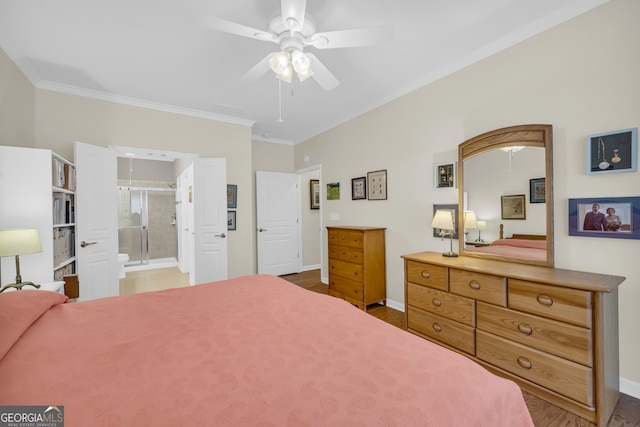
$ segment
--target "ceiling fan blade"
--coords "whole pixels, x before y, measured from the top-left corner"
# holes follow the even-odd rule
[[[248,83],[251,83],[256,81],[265,74],[270,71],[269,60],[274,53],[270,53],[255,65],[246,73],[241,77],[241,81]]]
[[[346,30],[341,30],[326,32],[321,32],[313,34],[305,43],[313,46],[319,49],[342,48],[350,47],[367,46],[381,44],[391,40],[393,36],[393,27],[389,26],[381,26],[377,27],[370,27]]]
[[[259,40],[271,41],[277,43],[278,41],[276,37],[268,31],[257,29],[240,24],[215,17],[206,17],[205,20],[207,26],[212,29],[223,32]]]
[[[313,72],[312,76],[316,81],[323,89],[328,91],[333,89],[340,85],[340,83],[336,77],[326,68],[314,54],[310,53],[305,53],[307,57],[311,60],[311,68]]]
[[[294,30],[299,31],[303,28],[304,24],[306,9],[306,0],[281,0],[282,18],[284,25],[288,28]],[[297,26],[292,27],[287,20],[293,18],[297,24]]]

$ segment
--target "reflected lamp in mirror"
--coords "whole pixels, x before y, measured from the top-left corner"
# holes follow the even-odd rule
[[[23,282],[21,276],[20,270],[19,255],[29,254],[42,252],[42,249],[37,228],[29,229],[0,230],[0,257],[15,256],[16,270],[16,279],[15,283],[8,284],[1,288],[0,293],[10,288],[21,290],[23,286],[31,285],[39,289],[40,284],[35,284],[31,282]]]
[[[512,160],[514,156],[514,153],[520,151],[525,147],[523,146],[513,146],[509,147],[504,147],[499,149],[509,154],[508,155],[508,172],[510,173],[512,170]]]
[[[431,228],[439,229],[439,234],[442,240],[447,236],[451,237],[450,238],[450,251],[441,255],[451,257],[456,257],[459,255],[453,251],[453,235],[455,228],[455,217],[454,219],[455,211],[453,210],[444,210],[438,209],[434,216],[431,224]]]
[[[469,230],[469,229],[473,229],[477,228],[477,222],[476,215],[474,211],[464,211],[463,221],[464,227],[465,241],[468,236]]]
[[[486,221],[481,220],[477,220],[478,236],[478,237],[475,241],[475,242],[480,243],[484,243],[484,241],[481,237],[481,231],[482,231],[486,230],[487,226]]]

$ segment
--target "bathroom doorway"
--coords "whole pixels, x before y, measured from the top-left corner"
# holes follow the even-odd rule
[[[118,186],[118,193],[119,206],[118,213],[118,231],[119,253],[128,255],[128,260],[124,265],[128,270],[165,267],[177,265],[177,238],[176,223],[175,184],[158,182],[152,187]]]

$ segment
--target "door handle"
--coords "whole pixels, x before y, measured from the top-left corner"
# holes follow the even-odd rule
[[[258,231],[261,232],[267,231],[267,229],[259,228]]]
[[[214,237],[217,237],[226,238],[226,233],[223,233],[219,234],[215,234]]]
[[[93,245],[99,243],[97,242],[91,242],[81,241],[80,246],[83,248],[87,246]]]

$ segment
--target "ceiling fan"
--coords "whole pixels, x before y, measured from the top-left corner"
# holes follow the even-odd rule
[[[392,27],[388,26],[362,28],[324,32],[316,32],[315,20],[306,13],[306,0],[281,0],[281,12],[269,21],[268,30],[262,30],[214,17],[207,18],[208,25],[215,30],[263,41],[272,42],[280,46],[280,51],[271,53],[261,60],[242,77],[246,81],[255,81],[271,69],[279,80],[291,83],[294,71],[301,82],[312,76],[323,89],[331,91],[341,83],[322,63],[314,54],[302,51],[307,45],[319,49],[343,48],[378,44],[390,40],[392,33]]]

